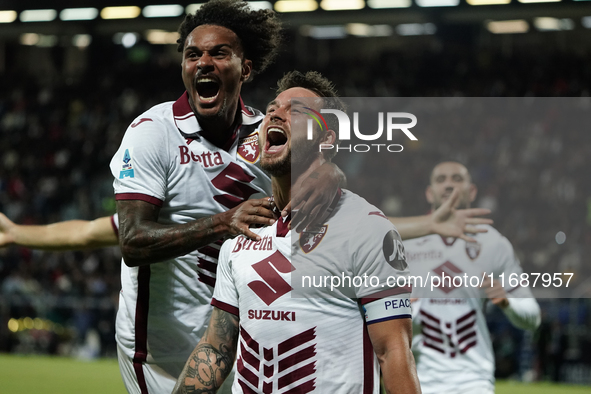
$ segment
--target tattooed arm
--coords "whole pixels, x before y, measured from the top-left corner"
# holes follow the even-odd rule
[[[125,263],[129,266],[137,266],[149,264],[184,255],[198,248],[228,236],[243,234],[252,239],[258,240],[260,237],[249,230],[251,224],[271,225],[274,221],[271,205],[268,198],[249,200],[226,212],[183,224],[165,225],[158,223],[159,207],[153,204],[138,200],[117,200],[117,210],[119,214],[119,240],[122,253]]]
[[[239,329],[239,317],[214,307],[209,325],[203,337],[193,351],[180,375],[172,394],[205,394],[216,393],[232,369],[236,354]]]

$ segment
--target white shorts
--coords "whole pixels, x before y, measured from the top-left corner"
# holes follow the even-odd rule
[[[118,344],[117,348],[119,367],[125,387],[130,394],[156,394],[165,393],[170,394],[175,386],[177,379],[166,372],[156,364],[143,363],[134,365],[132,358],[128,357]]]
[[[134,365],[132,358],[128,357],[118,344],[117,348],[119,367],[126,390],[131,394],[170,394],[176,385],[177,379],[156,364],[144,363]],[[235,364],[234,367],[222,386],[218,391],[219,394],[231,394],[231,387],[233,382],[235,370]]]

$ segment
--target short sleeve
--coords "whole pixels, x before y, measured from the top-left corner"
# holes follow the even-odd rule
[[[364,304],[380,298],[410,294],[411,289],[408,283],[409,271],[400,234],[389,220],[382,216],[370,214],[360,222],[351,243],[354,266],[352,270],[355,276],[366,279],[361,286],[356,286],[356,296]]]
[[[170,166],[166,128],[160,123],[144,114],[130,125],[125,134],[120,147],[113,157],[110,164],[111,171],[114,177],[114,189],[116,196],[116,200],[142,200],[160,206],[165,199],[167,182],[167,176]]]
[[[505,273],[505,278],[509,277],[513,274],[518,276],[522,273],[522,269],[519,260],[515,254],[513,247],[507,238],[501,236],[496,246],[497,264],[498,270],[497,274]],[[518,288],[511,287],[508,280],[505,280],[504,290],[508,292],[514,291]]]
[[[238,293],[235,284],[234,278],[232,274],[232,262],[230,259],[231,251],[234,240],[228,240],[221,246],[216,276],[216,283],[211,304],[216,307],[229,313],[239,316]]]

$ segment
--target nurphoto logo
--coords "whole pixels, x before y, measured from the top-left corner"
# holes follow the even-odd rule
[[[343,145],[342,141],[351,141],[351,122],[349,116],[345,112],[335,109],[322,109],[318,112],[308,107],[303,107],[311,112],[305,113],[312,118],[307,120],[307,140],[313,140],[313,133],[314,121],[322,129],[328,130],[328,124],[322,114],[330,114],[336,116],[338,123],[338,130],[334,130],[337,134],[337,138],[340,143],[336,145],[330,144],[320,144],[319,151],[335,149],[338,151],[361,152],[368,152],[372,150],[380,151],[380,148],[384,148],[389,152],[402,152],[403,146],[399,144],[373,143],[369,144],[363,144]],[[363,141],[376,141],[383,140],[384,128],[386,132],[386,141],[391,141],[395,132],[400,131],[404,133],[410,140],[414,141],[418,140],[413,133],[409,130],[417,124],[417,119],[415,115],[405,112],[378,112],[378,130],[372,134],[362,133],[359,126],[359,112],[353,112],[353,132],[356,138]],[[403,123],[399,123],[401,119],[407,119],[411,122]]]

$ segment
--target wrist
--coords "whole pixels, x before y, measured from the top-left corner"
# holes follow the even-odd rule
[[[423,223],[424,221],[425,230],[428,235],[437,234],[438,234],[437,228],[437,224],[433,213],[424,216]]]
[[[215,234],[220,236],[220,238],[224,237],[229,234],[229,228],[227,217],[228,212],[224,212],[213,215],[208,218],[210,220],[209,225],[213,232]]]
[[[19,226],[15,225],[5,230],[4,237],[4,244],[7,245],[12,245],[17,243],[18,235],[18,227]]]

